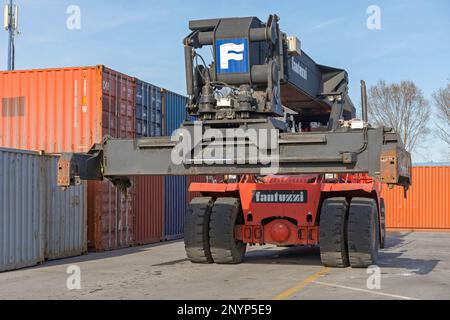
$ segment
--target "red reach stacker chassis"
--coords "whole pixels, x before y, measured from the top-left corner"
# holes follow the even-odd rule
[[[381,185],[366,175],[315,175],[273,176],[258,178],[251,176],[243,176],[238,183],[193,183],[190,187],[190,192],[200,192],[203,196],[192,201],[186,218],[185,239],[187,255],[192,262],[199,263],[235,264],[243,261],[247,245],[258,245],[271,244],[279,246],[320,246],[322,264],[331,267],[368,267],[376,262],[379,247],[383,248],[385,240],[385,216],[384,201],[380,197]]]

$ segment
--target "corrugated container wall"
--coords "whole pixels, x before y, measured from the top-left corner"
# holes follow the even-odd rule
[[[88,228],[90,229],[88,243],[90,248],[97,251],[111,250],[130,246],[134,243],[133,226],[134,219],[133,212],[135,187],[129,188],[126,196],[116,188],[108,181],[101,182],[90,182],[88,190],[89,203],[88,208]],[[100,83],[102,92],[101,105],[96,107],[102,109],[102,136],[108,135],[115,138],[135,138],[136,134],[135,125],[135,79],[126,75],[104,67]],[[136,185],[132,180],[132,186]]]
[[[165,184],[164,219],[164,227],[165,239],[170,240],[182,237],[184,233],[184,220],[187,208],[187,195],[188,181],[187,177],[165,177],[164,186]],[[186,110],[187,98],[169,91],[164,91],[163,96],[163,114],[165,126],[164,131],[165,135],[170,136],[177,129],[181,126],[181,125],[188,117]]]
[[[184,221],[187,208],[187,190],[188,186],[186,177],[165,177],[164,185],[165,189],[164,214],[164,231],[165,239],[168,240],[177,239],[183,237],[184,233]]]
[[[44,151],[48,153],[75,152],[87,152],[93,144],[101,141],[102,137],[102,67],[88,67],[84,68],[71,68],[0,72],[0,96],[1,104],[0,127],[0,147],[27,150]]]
[[[46,236],[45,255],[45,260],[53,260],[82,255],[87,252],[87,183],[85,182],[80,186],[72,187],[64,191],[57,185],[57,175],[58,157],[45,157],[45,166],[44,171],[46,175],[46,207],[45,232]]]
[[[35,265],[44,261],[44,250],[45,246],[43,237],[44,223],[45,200],[41,196],[41,189],[45,187],[41,178],[41,159],[35,154],[28,152],[20,152],[0,150],[0,242],[0,271],[17,269]]]
[[[73,188],[65,194],[57,187],[56,180],[57,157],[41,156],[35,152],[6,149],[0,149],[0,271],[12,270],[35,265],[44,261],[83,254],[86,250],[86,188],[85,184]]]
[[[384,197],[386,205],[386,221],[387,227],[392,229],[431,230],[450,230],[450,166],[427,167],[414,167],[412,171],[413,183],[405,200],[403,189],[399,187],[393,189],[383,188],[382,196]]]
[[[0,97],[1,103],[0,124],[0,147],[39,151],[43,150],[47,153],[86,152],[96,143],[101,143],[103,136],[108,135],[114,137],[131,138],[135,137],[135,79],[102,66],[88,67],[0,72]],[[132,231],[132,189],[129,197],[122,196],[109,182],[93,182],[88,184],[88,245],[95,250],[105,250],[131,245],[133,240]]]
[[[136,79],[136,132],[137,136],[145,137],[162,136],[162,89],[158,87],[140,80]]]
[[[144,245],[162,241],[164,237],[164,177],[159,176],[157,177],[135,177],[136,198],[134,202],[134,210],[135,214],[134,227],[135,243],[138,245]]]
[[[134,221],[134,232],[136,245],[146,244],[163,241],[164,231],[163,213],[164,209],[164,177],[134,177],[136,191],[134,205],[135,220]],[[162,104],[161,89],[157,87],[136,79],[136,137],[142,137],[161,136],[162,132]]]
[[[163,90],[163,120],[165,124],[164,129],[164,135],[171,136],[174,131],[178,129],[185,120],[189,118],[186,109],[187,101],[187,97],[177,94],[167,90]]]
[[[188,179],[188,188],[193,183],[206,183],[207,181],[207,177],[205,176],[189,176]],[[197,192],[189,192],[188,190],[187,200],[189,204],[194,198],[200,197],[202,196],[201,193]]]

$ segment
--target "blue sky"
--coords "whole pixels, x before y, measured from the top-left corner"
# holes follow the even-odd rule
[[[184,65],[182,40],[188,33],[187,25],[190,19],[234,16],[258,16],[264,21],[271,12],[280,15],[282,30],[301,39],[303,49],[319,63],[346,69],[349,73],[351,82],[350,93],[355,103],[359,106],[359,80],[364,79],[371,85],[382,79],[392,83],[402,80],[413,80],[423,91],[426,98],[430,99],[433,91],[445,85],[450,79],[450,1],[446,0],[402,0],[304,1],[300,0],[290,1],[242,0],[212,1],[90,0],[15,0],[21,7],[21,35],[17,40],[16,69],[90,65],[103,64],[155,84],[181,93],[185,93]],[[446,148],[435,137],[431,136],[423,143],[423,148],[413,155],[415,161],[440,161],[446,158]],[[382,29],[369,31],[366,27],[367,7],[372,4],[380,6]],[[69,30],[66,26],[68,5],[78,5],[81,9],[81,30]],[[7,33],[3,32],[0,36],[0,67],[5,69]]]

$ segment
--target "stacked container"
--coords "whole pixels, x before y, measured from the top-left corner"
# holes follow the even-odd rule
[[[134,203],[135,221],[135,240],[136,244],[147,244],[157,242],[163,240],[164,220],[164,178],[160,176],[158,177],[138,177],[134,178],[136,194]],[[147,83],[140,80],[136,80],[136,127],[137,137],[146,137],[161,136],[162,130],[162,89]]]
[[[153,137],[162,135],[162,89],[158,87],[140,80],[136,78],[136,133],[138,137]]]
[[[166,241],[183,237],[184,231],[184,219],[187,209],[188,181],[187,177],[175,176],[165,177],[165,181],[164,224],[164,232]],[[187,98],[169,91],[164,91],[163,97],[164,133],[167,136],[171,136],[173,132],[177,130],[188,117],[186,110]]]
[[[108,135],[119,138],[135,138],[135,79],[102,66],[88,67],[0,72],[0,99],[2,106],[0,117],[0,147],[39,151],[48,153],[79,152],[87,152],[95,143],[101,143],[103,136]],[[95,250],[107,250],[131,245],[133,241],[133,206],[131,202],[134,190],[130,190],[130,194],[127,198],[119,192],[108,182],[91,182],[88,186],[88,245]]]
[[[128,190],[128,195],[123,194],[108,181],[101,182],[90,182],[88,190],[89,203],[88,212],[88,224],[91,228],[89,240],[89,247],[97,251],[110,250],[130,246],[134,243],[133,226],[133,196],[135,191],[133,187]],[[102,109],[102,137],[108,135],[114,138],[134,138],[136,134],[135,127],[135,79],[126,75],[101,66],[102,72],[97,75],[101,78],[101,104],[97,107]]]
[[[37,151],[49,154],[60,154],[66,152],[87,153],[94,144],[102,142],[104,135],[116,138],[128,138],[170,135],[178,128],[187,117],[185,108],[187,99],[182,96],[112,70],[103,66],[88,67],[32,70],[5,72],[0,72],[0,100],[2,109],[0,115],[0,147]],[[184,219],[188,200],[187,193],[188,182],[186,177],[132,177],[132,187],[125,196],[108,181],[100,182],[88,182],[87,187],[87,235],[89,249],[96,251],[110,250],[137,244],[144,244],[162,240],[178,238],[183,235]],[[69,221],[60,221],[61,224],[72,223]]]
[[[41,172],[45,175],[44,185],[46,186],[41,190],[46,193],[42,196],[45,201],[46,210],[45,213],[45,249],[44,256],[46,260],[53,260],[76,256],[83,254],[87,252],[87,183],[85,182],[80,186],[76,186],[64,191],[57,185],[57,175],[58,157],[52,156],[41,157],[43,164]]]
[[[44,261],[79,255],[87,251],[86,240],[86,183],[64,192],[57,187],[56,173],[58,157],[42,156],[35,152],[6,149],[0,149],[0,271],[12,270],[35,265]]]

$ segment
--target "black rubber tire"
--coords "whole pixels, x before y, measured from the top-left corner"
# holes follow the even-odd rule
[[[238,264],[242,262],[244,258],[246,250],[246,245],[244,242],[235,240],[234,230],[237,223],[244,223],[240,201],[235,198],[218,198],[215,203],[212,209],[210,224],[210,244],[212,257],[215,263],[220,264]]]
[[[368,198],[353,198],[349,209],[348,226],[348,248],[350,264],[352,268],[366,268],[376,263],[378,255],[379,245],[379,230],[377,205],[375,200]]]
[[[386,215],[385,202],[383,198],[381,198],[380,201],[380,219],[381,219],[380,223],[381,227],[380,234],[380,248],[383,249],[385,248],[386,242]]]
[[[184,240],[186,253],[189,260],[193,263],[201,263],[206,264],[214,262],[211,255],[209,240],[209,228],[211,212],[214,203],[212,198],[208,197],[194,198],[189,205],[188,212],[185,218],[185,231]]]
[[[345,268],[349,266],[349,261],[346,236],[347,233],[346,228],[348,205],[346,198],[330,198],[323,201],[320,218],[320,251],[322,264],[327,267]]]

